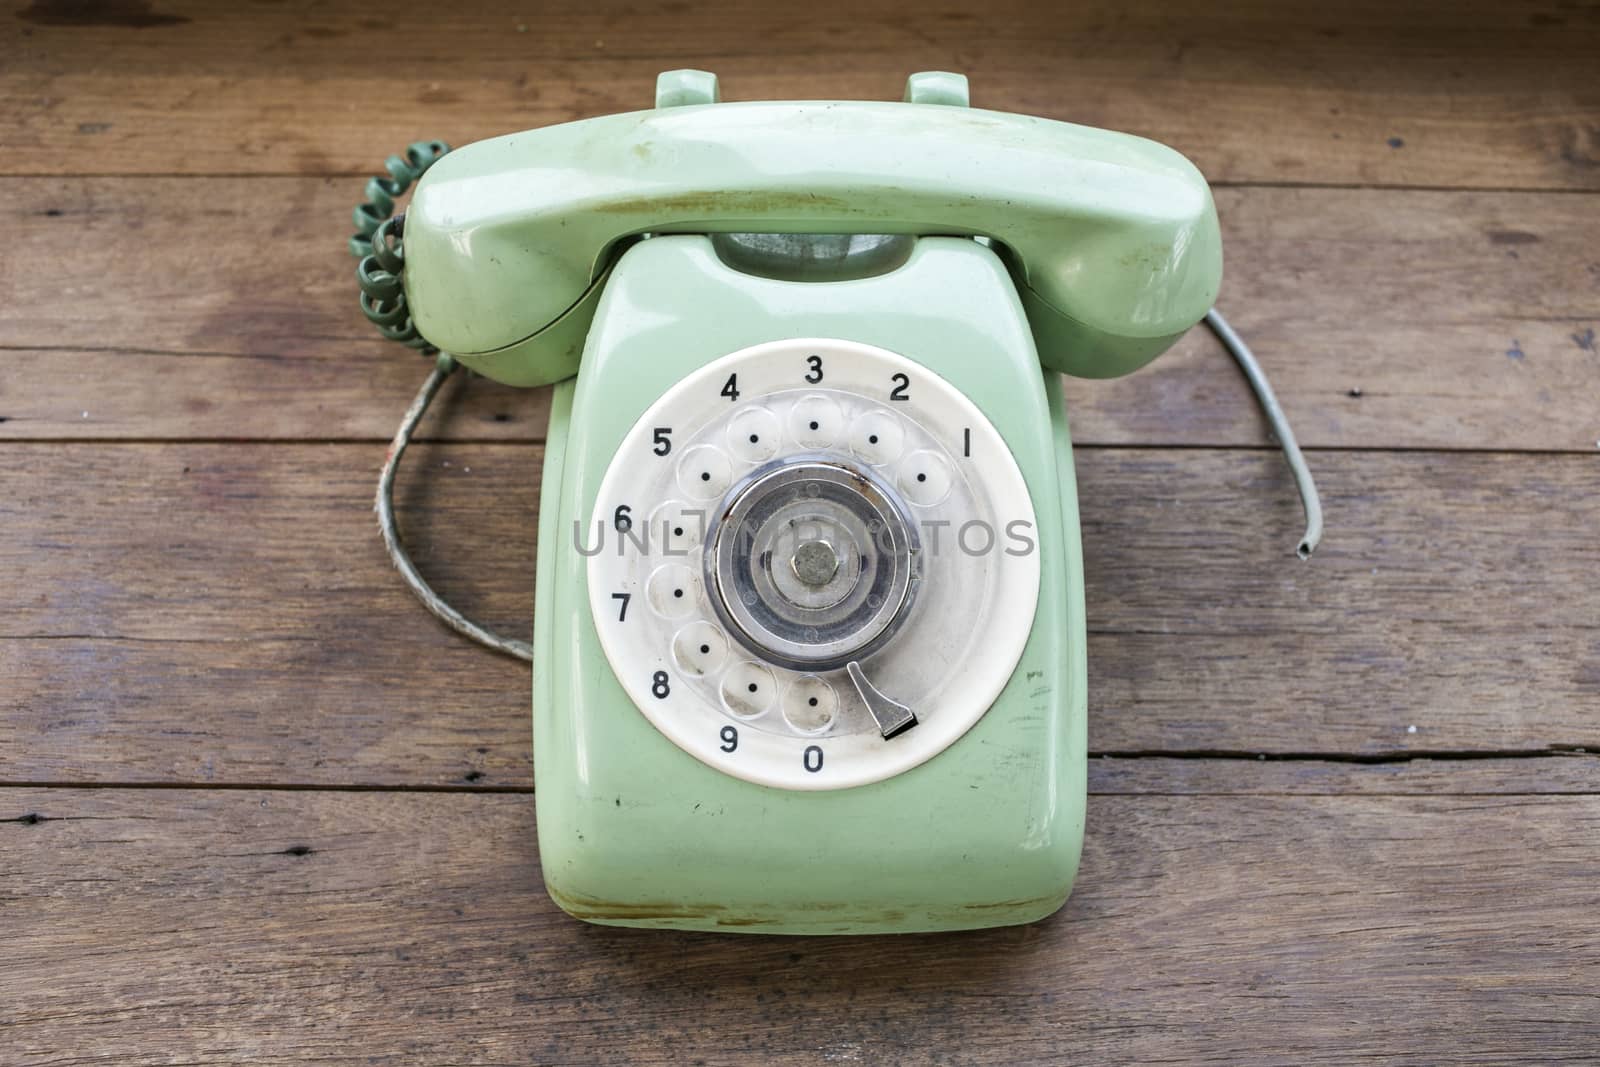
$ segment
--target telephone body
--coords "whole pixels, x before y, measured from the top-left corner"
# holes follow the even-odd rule
[[[948,930],[1031,922],[1065,901],[1078,863],[1084,823],[1086,646],[1077,502],[1068,427],[1056,373],[1116,376],[1150,360],[1207,313],[1220,281],[1220,239],[1207,183],[1177,152],[1131,136],[966,107],[965,79],[944,73],[912,76],[905,103],[719,103],[713,76],[693,71],[663,74],[656,107],[483,141],[442,158],[419,183],[404,224],[406,298],[421,336],[488,377],[521,386],[555,382],[542,485],[533,652],[535,791],[543,876],[552,899],[575,917],[606,924],[752,932],[835,933]]]

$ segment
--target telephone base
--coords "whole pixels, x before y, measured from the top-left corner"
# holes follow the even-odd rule
[[[606,925],[788,934],[854,934],[951,930],[1028,923],[1052,914],[1067,898],[1080,856],[1085,800],[1085,630],[1075,482],[1057,376],[1042,371],[1015,285],[994,251],[970,239],[921,237],[903,264],[883,274],[829,282],[783,280],[742,272],[721,261],[705,236],[668,236],[641,241],[622,255],[600,301],[578,379],[556,385],[545,462],[539,534],[533,716],[539,849],[548,893],[569,915]],[[997,431],[1024,479],[1037,524],[1038,598],[1014,668],[977,720],[935,754],[883,778],[837,788],[805,777],[798,788],[760,783],[684,749],[643,714],[608,658],[591,607],[588,561],[575,549],[574,535],[617,506],[599,498],[603,476],[639,419],[678,383],[721,355],[791,338],[832,338],[898,353],[966,397]],[[860,748],[867,760],[932,734],[945,711],[937,708],[914,729]],[[830,754],[819,774],[850,774],[850,751],[823,737],[815,747]],[[623,665],[626,672],[658,670],[653,662]],[[655,503],[630,501],[641,516]],[[927,670],[946,669],[931,652]]]

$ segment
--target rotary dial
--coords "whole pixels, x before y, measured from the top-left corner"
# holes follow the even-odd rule
[[[590,605],[603,648],[622,687],[647,719],[684,750],[728,774],[781,788],[828,789],[859,785],[903,772],[939,753],[975,723],[1009,679],[1031,628],[1039,576],[1034,515],[1025,483],[1001,436],[975,406],[939,376],[902,355],[850,341],[805,338],[760,345],[719,358],[678,383],[640,418],[613,458],[578,546],[587,556]]]

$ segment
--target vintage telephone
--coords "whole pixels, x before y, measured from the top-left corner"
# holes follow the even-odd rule
[[[380,483],[379,512],[395,562],[428,605],[461,632],[533,661],[536,809],[548,893],[570,914],[599,923],[760,932],[843,933],[955,929],[1032,922],[1064,903],[1079,859],[1085,801],[1085,622],[1074,471],[1057,372],[1104,378],[1138,369],[1209,313],[1221,279],[1220,233],[1208,186],[1194,166],[1172,150],[1136,137],[967,106],[966,78],[941,72],[913,75],[904,102],[720,102],[713,74],[680,70],[660,76],[656,108],[512,134],[449,153],[429,143],[393,160],[356,213],[364,310],[393,338],[445,352],[405,419]],[[389,501],[397,462],[431,397],[456,362],[505,384],[555,384],[540,504],[534,644],[530,647],[486,633],[434,596],[401,549]],[[1231,332],[1225,336],[1269,410],[1308,503],[1307,555],[1320,531],[1314,489],[1263,378]],[[397,196],[425,169],[405,215],[389,220]]]

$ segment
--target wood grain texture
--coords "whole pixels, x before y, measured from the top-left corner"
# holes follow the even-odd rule
[[[657,71],[689,65],[717,70],[729,99],[898,99],[907,73],[927,68],[967,72],[979,105],[1131,131],[1175,145],[1216,181],[1598,189],[1600,178],[1600,99],[1591,64],[1600,42],[1600,10],[1586,0],[1397,4],[1368,0],[1326,8],[1264,2],[1198,6],[1171,0],[1132,8],[1109,0],[1069,5],[1007,0],[978,9],[946,0],[909,7],[891,0],[823,0],[802,9],[780,3],[581,3],[357,6],[310,3],[211,5],[199,0],[107,5],[34,0],[5,19],[6,68],[0,75],[0,140],[8,173],[363,173],[409,139],[438,136],[456,143],[577,118],[650,106]]]
[[[382,554],[369,506],[381,445],[12,444],[0,449],[0,570],[8,575],[0,633],[0,781],[190,782],[522,786],[529,782],[527,670],[455,638],[416,606]],[[1363,756],[1545,752],[1600,745],[1599,547],[1591,536],[1600,494],[1600,466],[1591,457],[1439,453],[1326,453],[1317,457],[1330,527],[1324,547],[1309,565],[1292,558],[1299,511],[1279,457],[1259,451],[1092,449],[1078,454],[1088,603],[1092,751]],[[536,445],[422,445],[402,477],[401,517],[420,565],[447,596],[494,627],[526,635],[532,610]]]
[[[1260,757],[1253,759],[1204,757],[1096,755],[1088,763],[1088,792],[1095,796],[1421,796],[1576,795],[1600,794],[1600,751],[1576,749],[1510,757],[1454,756],[1442,758],[1403,755],[1376,757],[1371,761],[1350,758]]]
[[[0,273],[14,297],[0,306],[0,439],[114,438],[387,439],[425,371],[419,358],[379,339],[356,310],[352,263],[340,245],[356,181],[317,179],[0,179],[0,220],[11,244]],[[1600,196],[1256,188],[1218,191],[1229,260],[1221,304],[1258,353],[1306,446],[1595,451],[1600,433]],[[1089,444],[1268,445],[1266,429],[1244,382],[1209,334],[1198,329],[1152,367],[1120,380],[1066,383],[1076,441]],[[548,413],[547,390],[519,391],[481,381],[453,389],[448,418],[431,420],[428,432],[452,439],[541,439]]]
[[[0,796],[0,901],[6,922],[9,996],[0,1005],[7,1055],[28,1063],[282,1062],[636,1064],[1291,1062],[1307,1064],[1585,1062],[1600,1044],[1600,948],[1574,925],[1600,908],[1600,797],[1094,797],[1080,882],[1062,913],[1037,926],[957,935],[838,939],[656,933],[588,927],[562,916],[541,892],[531,796],[231,791],[9,790]]]
[[[0,1064],[367,1063],[1595,1063],[1600,1043],[1600,544],[1600,354],[1600,6],[1591,0],[1179,4],[903,3],[388,3],[21,0],[0,12],[0,869]],[[408,139],[440,135],[454,142],[647,105],[659,69],[714,68],[729,98],[895,98],[910,70],[964,70],[978,104],[1128,130],[1186,151],[1215,183],[1229,261],[1221,303],[1266,365],[1324,487],[1329,538],[1309,566],[1289,557],[1300,519],[1287,476],[1244,385],[1210,337],[1195,332],[1146,373],[1066,386],[1075,437],[1079,452],[1090,636],[1089,826],[1081,879],[1065,911],[1036,927],[945,936],[822,940],[639,933],[584,926],[560,915],[541,890],[533,809],[527,668],[461,642],[413,603],[382,555],[369,504],[381,452],[424,367],[372,335],[356,311],[343,227],[361,178]],[[402,476],[400,515],[415,557],[446,595],[495,627],[527,635],[547,392],[453,381]]]

